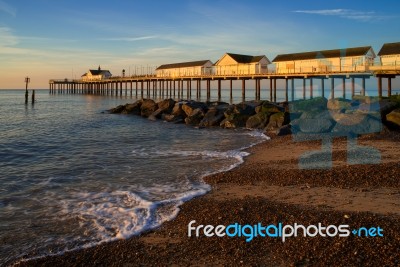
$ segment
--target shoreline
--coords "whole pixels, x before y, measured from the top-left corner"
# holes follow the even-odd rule
[[[398,257],[400,250],[400,183],[398,177],[400,170],[398,160],[400,153],[396,151],[396,144],[400,139],[400,133],[389,133],[360,137],[359,144],[372,145],[381,150],[382,162],[377,165],[347,165],[345,161],[345,139],[335,139],[333,155],[334,162],[332,170],[298,170],[297,159],[299,154],[320,146],[319,141],[309,141],[301,143],[294,143],[289,136],[273,138],[267,142],[263,142],[245,150],[252,153],[244,159],[244,163],[229,171],[208,176],[203,180],[213,188],[209,193],[186,202],[182,205],[176,218],[163,224],[158,228],[126,240],[121,240],[63,254],[22,262],[17,266],[86,265],[136,266],[141,265],[199,265],[212,263],[218,265],[272,265],[276,266],[303,265],[335,266],[340,265],[395,265],[400,263]],[[196,224],[227,225],[237,222],[243,224],[275,224],[281,221],[287,224],[297,223],[306,225],[320,223],[339,225],[345,223],[352,227],[379,226],[384,229],[385,237],[361,237],[351,236],[344,238],[301,237],[289,238],[286,242],[273,238],[255,238],[250,242],[246,242],[244,238],[192,237],[187,236],[188,223],[196,219]],[[289,145],[293,154],[287,153]]]

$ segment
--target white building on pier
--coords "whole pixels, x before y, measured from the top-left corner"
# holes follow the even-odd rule
[[[369,66],[373,65],[374,59],[376,56],[371,46],[367,46],[361,47],[339,49],[289,54],[282,54],[277,56],[273,61],[275,68],[277,74],[314,73],[345,72],[364,72],[369,70]]]
[[[100,66],[99,66],[97,70],[90,70],[86,73],[81,76],[83,81],[93,81],[107,79],[111,78],[112,75],[109,70],[102,70]]]
[[[216,75],[237,75],[244,74],[242,75],[251,74],[264,74],[268,72],[268,65],[272,62],[264,55],[256,56],[244,55],[229,53],[225,53],[215,64],[215,69],[214,71]]]
[[[156,70],[156,77],[173,77],[194,76],[209,75],[213,74],[213,67],[212,69],[213,63],[209,60],[203,60],[199,61],[185,62],[180,63],[166,64],[159,66]]]

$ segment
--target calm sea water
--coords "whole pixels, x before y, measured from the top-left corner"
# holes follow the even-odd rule
[[[134,100],[125,98],[73,95],[49,95],[47,90],[36,90],[36,104],[24,105],[24,90],[0,90],[0,265],[20,259],[59,253],[121,238],[126,238],[159,225],[177,215],[181,203],[209,191],[209,186],[202,182],[202,176],[215,172],[227,170],[241,163],[246,153],[241,150],[266,139],[262,134],[243,130],[201,129],[158,121],[154,122],[135,116],[104,114],[104,110]]]

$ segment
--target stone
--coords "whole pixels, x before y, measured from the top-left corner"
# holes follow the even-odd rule
[[[223,120],[220,124],[221,127],[226,128],[238,128],[245,127],[247,121],[250,116],[249,115],[241,114],[231,114],[231,115]]]
[[[178,116],[187,117],[186,113],[184,112],[182,108],[183,104],[182,102],[179,102],[174,105],[176,106],[174,106],[171,114],[175,116]]]
[[[253,105],[251,105],[247,102],[242,102],[244,103],[240,103],[235,105],[234,104],[233,113],[238,114],[251,116],[255,114],[255,106]]]
[[[256,113],[264,112],[273,113],[284,112],[285,110],[285,108],[268,101],[263,101],[262,104],[256,107],[255,110]]]
[[[264,112],[260,112],[250,117],[249,118],[246,122],[246,128],[251,129],[264,129],[266,125],[268,122],[270,115],[270,113]]]
[[[174,107],[176,102],[172,99],[166,99],[157,103],[158,107],[158,109],[161,109],[163,113],[171,113]]]
[[[152,114],[157,110],[157,104],[153,101],[155,100],[149,99],[145,99],[142,104],[141,107],[141,116],[145,117],[149,117]]]
[[[300,119],[297,121],[297,125],[302,133],[329,133],[334,125],[333,121],[330,119],[319,118],[316,118],[312,119]]]
[[[190,116],[195,109],[201,109],[204,113],[207,109],[207,105],[204,103],[202,102],[191,101],[187,102],[182,105],[182,110],[187,114],[185,115]]]
[[[198,126],[205,127],[219,126],[222,120],[225,118],[223,110],[221,110],[216,107],[211,107],[208,111],[204,116],[204,117]]]
[[[137,101],[131,104],[126,104],[124,110],[123,109],[122,114],[127,114],[140,115],[141,111],[141,107],[142,103],[141,101]]]
[[[348,125],[340,123],[336,124],[332,131],[335,136],[346,136],[351,135],[368,134],[373,133],[380,132],[382,128],[382,125],[380,117],[374,117],[369,114],[365,116],[364,116],[363,120],[357,123],[350,124]]]
[[[268,132],[271,131],[275,131],[284,125],[288,124],[289,122],[289,114],[285,112],[280,112],[278,113],[272,114],[269,119],[269,121],[267,125],[264,130],[264,131]]]
[[[283,125],[283,126],[279,128],[276,132],[277,136],[282,136],[292,134],[291,125]]]
[[[304,111],[299,118],[302,119],[317,119],[315,118],[324,119],[331,119],[331,112],[328,110],[312,110],[308,111]],[[291,117],[292,120],[296,119]]]
[[[185,122],[187,125],[191,125],[195,126],[199,125],[202,120],[204,117],[204,112],[202,108],[195,108],[190,115],[185,118]]]
[[[121,113],[125,108],[125,107],[124,105],[120,105],[116,107],[109,110],[110,113],[117,114]]]
[[[327,99],[323,97],[316,97],[316,98],[305,100],[300,100],[294,101],[289,104],[289,108],[290,112],[301,112],[305,111],[322,110],[326,110],[327,108]]]
[[[390,112],[390,113],[386,115],[386,120],[390,126],[400,127],[400,109],[396,109]]]

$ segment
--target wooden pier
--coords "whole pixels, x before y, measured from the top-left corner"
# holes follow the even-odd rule
[[[342,85],[342,90],[341,95],[336,97],[347,97],[347,90],[350,90],[350,96],[352,97],[356,94],[355,89],[356,81],[361,83],[361,95],[365,95],[365,81],[371,77],[376,76],[378,80],[378,95],[383,97],[382,82],[383,77],[388,79],[388,90],[387,95],[391,96],[391,79],[396,77],[399,73],[393,74],[380,73],[380,71],[375,72],[352,73],[316,73],[294,74],[265,74],[243,75],[228,76],[214,75],[171,77],[158,77],[154,75],[127,77],[115,77],[108,79],[87,81],[79,80],[70,80],[66,79],[49,81],[49,89],[51,94],[88,94],[110,96],[129,96],[138,98],[153,97],[165,97],[184,98],[191,99],[195,97],[200,98],[204,90],[206,95],[207,99],[211,99],[211,83],[216,87],[218,100],[221,100],[222,84],[228,85],[230,99],[233,99],[233,81],[241,81],[241,95],[244,100],[246,96],[246,81],[251,80],[254,84],[255,94],[253,99],[258,100],[261,98],[261,80],[269,80],[269,88],[265,88],[269,93],[269,101],[277,102],[277,80],[284,80],[284,99],[293,101],[295,94],[295,80],[302,80],[302,99],[314,98],[314,86],[319,83],[322,97],[326,97],[335,98],[335,85]],[[291,90],[291,99],[289,99],[289,90]],[[350,88],[345,87],[350,82]],[[326,84],[326,80],[330,80],[330,83]]]

